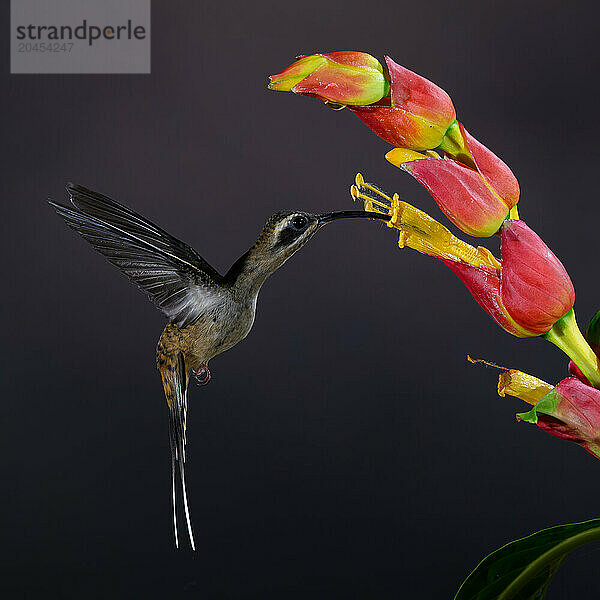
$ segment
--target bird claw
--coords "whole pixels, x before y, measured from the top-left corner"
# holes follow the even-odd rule
[[[201,385],[206,385],[210,382],[211,378],[211,373],[206,364],[200,366],[195,370],[191,370],[197,382]]]

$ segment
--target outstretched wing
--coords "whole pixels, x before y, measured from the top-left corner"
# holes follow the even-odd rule
[[[72,208],[49,201],[59,215],[76,231],[140,288],[147,292],[154,304],[163,311],[170,320],[181,327],[193,322],[205,311],[218,302],[216,288],[223,280],[222,276],[190,247],[127,207],[105,196],[78,185],[68,184],[67,189],[71,200]]]

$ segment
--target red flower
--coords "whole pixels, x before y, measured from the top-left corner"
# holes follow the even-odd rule
[[[385,57],[390,81],[390,95],[372,106],[355,106],[351,109],[373,132],[392,145],[417,150],[434,149],[440,145],[448,129],[456,119],[456,113],[452,101],[446,92],[430,81],[396,63],[390,57]]]
[[[557,321],[566,315],[573,307],[575,296],[573,285],[563,265],[536,233],[522,221],[508,220],[503,223],[501,230],[501,256],[500,267],[474,266],[461,261],[443,259],[444,263],[460,278],[483,309],[505,330],[519,337],[535,336],[547,333]]]
[[[572,441],[580,445],[595,456],[600,459],[600,390],[590,386],[575,377],[570,377],[563,380],[551,391],[546,394],[534,407],[531,411],[517,415],[518,420],[534,423],[555,437]]]
[[[446,92],[433,83],[405,68],[386,56],[387,72],[383,72],[381,64],[373,56],[360,52],[346,51],[303,56],[279,74],[270,77],[270,89],[312,96],[350,109],[378,135],[391,144],[417,150],[433,149],[441,145],[448,130],[455,121],[456,115],[451,99]]]
[[[561,381],[554,387],[535,377],[516,370],[509,370],[502,373],[499,379],[498,391],[501,396],[508,394],[519,398],[533,405],[533,409],[527,412],[518,414],[517,419],[535,424],[555,437],[572,441],[582,446],[596,457],[600,459],[600,389],[589,384],[591,379],[598,383],[598,349],[594,354],[588,346],[589,362],[596,364],[591,370],[582,362],[589,376],[585,376],[573,360],[569,364],[569,370],[573,377],[569,377]],[[598,332],[597,328],[600,317],[600,311],[589,325],[587,331],[588,341],[593,347],[598,348],[596,344]]]
[[[353,198],[365,200],[365,210],[381,212],[391,215],[387,225],[400,231],[399,247],[407,246],[440,259],[462,280],[478,303],[506,331],[520,337],[530,337],[544,334],[557,345],[564,344],[565,332],[573,335],[565,323],[550,335],[555,325],[571,312],[575,297],[572,283],[562,264],[538,235],[522,221],[509,219],[503,222],[500,230],[501,242],[501,260],[499,261],[485,248],[476,248],[457,238],[446,228],[427,214],[400,200],[397,194],[390,198],[372,184],[365,183],[360,173],[351,191]]]
[[[570,278],[563,265],[538,235],[521,220],[506,220],[501,228],[501,255],[502,259],[501,278],[501,294],[503,302],[512,317],[520,326],[537,335],[543,334],[550,330],[556,321],[566,315],[573,307],[575,299],[575,292]]]
[[[479,237],[487,237],[496,233],[519,200],[520,191],[518,181],[505,163],[467,132],[459,122],[454,132],[459,134],[460,147],[455,158],[442,158],[436,154],[430,152],[423,154],[401,148],[397,148],[387,153],[386,157],[388,161],[415,177],[431,194],[441,209],[453,224],[467,234]]]
[[[269,89],[280,91],[291,91],[295,93],[319,98],[327,102],[344,105],[367,105],[380,100],[388,93],[389,85],[383,74],[383,69],[377,58],[362,52],[342,51],[304,56],[278,74],[270,77]]]

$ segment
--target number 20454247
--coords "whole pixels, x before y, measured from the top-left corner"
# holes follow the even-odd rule
[[[63,52],[70,53],[74,44],[73,42],[18,42],[17,52]]]

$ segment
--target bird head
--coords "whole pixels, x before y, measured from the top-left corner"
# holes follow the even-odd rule
[[[301,211],[287,211],[278,213],[271,217],[265,226],[259,238],[261,248],[265,259],[273,264],[274,268],[278,267],[308,242],[319,229],[334,221],[350,218],[361,218],[389,220],[389,215],[363,211],[343,211],[321,214],[313,214]]]
[[[257,291],[263,281],[309,241],[317,231],[327,224],[338,220],[350,218],[363,218],[385,220],[389,220],[389,215],[379,213],[363,211],[344,211],[321,214],[314,214],[302,211],[287,211],[274,214],[267,222],[253,247],[243,256],[237,262],[226,276],[229,281],[239,287],[250,288]]]

